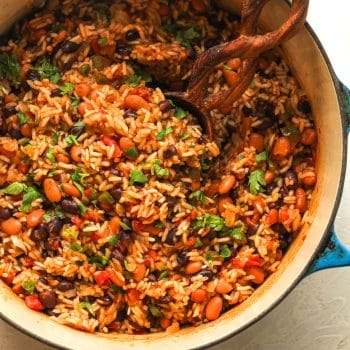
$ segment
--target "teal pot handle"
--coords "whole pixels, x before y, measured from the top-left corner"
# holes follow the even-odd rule
[[[319,253],[314,261],[306,273],[306,276],[314,272],[325,269],[330,268],[337,267],[350,266],[350,248],[343,244],[339,239],[333,227],[330,234],[330,239],[323,251]],[[347,137],[349,137],[350,129],[350,90],[341,83],[339,83],[340,87],[340,95],[342,98],[342,102],[343,114],[346,120],[347,133]]]

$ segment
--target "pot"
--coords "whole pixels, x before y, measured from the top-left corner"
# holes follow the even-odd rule
[[[79,349],[90,350],[98,348],[127,350],[134,349],[155,350],[166,349],[190,349],[204,347],[220,341],[234,335],[255,322],[281,301],[302,278],[315,271],[329,267],[350,265],[350,250],[340,242],[334,232],[332,225],[339,202],[345,174],[346,132],[348,122],[345,109],[350,107],[349,93],[336,79],[327,57],[316,37],[307,24],[295,37],[283,45],[283,50],[293,72],[303,87],[312,105],[319,139],[317,158],[318,181],[310,208],[312,223],[305,225],[287,252],[277,272],[270,276],[264,284],[245,302],[222,315],[218,320],[193,328],[186,328],[174,334],[163,333],[147,335],[116,335],[88,334],[58,324],[43,314],[31,311],[4,283],[0,283],[0,316],[18,329],[50,345],[67,349]],[[266,30],[276,28],[288,14],[289,4],[282,0],[272,0],[266,7],[261,16],[261,26]],[[0,23],[0,31],[4,31],[27,10],[26,0],[2,0],[1,4]],[[223,0],[219,3],[228,10],[238,12],[240,1]]]

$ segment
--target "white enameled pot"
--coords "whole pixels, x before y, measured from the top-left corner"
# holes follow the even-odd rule
[[[284,52],[295,75],[300,82],[311,102],[318,134],[317,168],[318,180],[310,210],[312,221],[312,225],[305,225],[285,256],[278,271],[274,274],[245,302],[221,316],[218,320],[197,327],[186,328],[175,334],[162,333],[149,335],[104,335],[84,333],[58,324],[45,315],[30,310],[24,304],[4,283],[0,282],[0,316],[5,320],[27,334],[52,345],[66,349],[87,350],[101,349],[138,350],[190,349],[204,347],[234,335],[257,320],[274,307],[298,282],[306,273],[331,266],[350,265],[350,252],[340,243],[332,232],[332,224],[338,205],[344,178],[347,122],[345,114],[344,97],[339,82],[335,77],[325,54],[316,37],[309,27],[305,26],[298,35],[283,45]],[[36,1],[20,0],[0,0],[0,32],[4,32],[17,19],[26,13]],[[260,26],[266,30],[271,30],[278,27],[288,15],[289,5],[283,0],[272,0],[262,12]],[[224,0],[218,2],[229,11],[239,12],[240,0]]]

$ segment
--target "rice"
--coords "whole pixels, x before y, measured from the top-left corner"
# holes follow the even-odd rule
[[[207,11],[202,15],[191,2],[180,0],[175,2],[134,0],[97,2],[66,0],[52,11],[44,9],[14,27],[11,37],[4,39],[0,47],[1,107],[0,166],[0,276],[31,309],[45,313],[58,322],[88,332],[140,334],[163,331],[176,332],[182,327],[208,322],[247,299],[269,275],[276,271],[285,252],[304,224],[309,222],[308,207],[316,181],[315,162],[316,136],[310,105],[304,93],[291,73],[280,49],[269,52],[260,59],[257,71],[250,86],[228,112],[211,110],[215,139],[208,139],[196,118],[164,97],[164,91],[185,89],[195,57],[208,47],[228,40],[240,29],[237,18],[218,9],[206,0],[200,0]],[[229,76],[235,69],[231,61],[216,67],[209,79],[208,94],[228,90]],[[208,307],[215,298],[219,309],[213,318]]]

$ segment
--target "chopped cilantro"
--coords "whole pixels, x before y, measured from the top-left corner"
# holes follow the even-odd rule
[[[53,147],[49,147],[47,152],[46,153],[46,157],[52,164],[56,163],[55,153],[55,149]]]
[[[256,155],[256,161],[258,162],[262,162],[267,160],[267,152],[265,151],[262,152]]]
[[[213,261],[213,257],[211,253],[209,252],[205,255],[205,259],[209,262],[212,263]]]
[[[26,192],[23,197],[22,202],[21,211],[26,212],[27,212],[30,210],[32,202],[41,197],[40,193],[38,191],[35,187],[29,187],[25,190]]]
[[[1,55],[0,53],[0,79],[7,79],[14,83],[18,82],[19,77],[19,73],[21,68],[18,62],[16,55],[10,55],[6,53],[2,53]]]
[[[58,143],[59,135],[60,137],[61,133],[59,130],[59,132],[55,132],[52,137],[52,140],[55,145],[59,144]]]
[[[207,198],[201,190],[196,190],[198,191],[192,192],[193,193],[189,196],[192,198],[193,198],[197,199],[200,203],[204,203],[203,204],[207,202]]]
[[[164,25],[163,24],[163,28],[167,31],[174,34],[179,30],[179,25],[176,23],[168,23]]]
[[[72,146],[74,143],[74,145],[78,145],[80,143],[77,141],[77,137],[74,135],[71,134],[69,135],[65,138],[66,143],[70,146]]]
[[[226,245],[224,245],[220,251],[220,256],[224,257],[225,258],[229,258],[231,256],[231,252],[228,246]]]
[[[78,206],[81,212],[84,214],[88,211],[88,209],[81,201],[77,201]]]
[[[163,270],[163,272],[162,270],[159,276],[159,279],[164,279],[168,277],[168,271],[167,270]]]
[[[249,178],[250,192],[255,195],[256,195],[260,192],[264,192],[264,190],[263,186],[267,185],[266,184],[264,176],[264,171],[261,169],[257,169],[250,174]]]
[[[95,315],[92,305],[87,301],[82,301],[84,302],[80,302],[78,306],[78,310],[86,309],[92,316],[96,316]]]
[[[36,281],[32,280],[26,280],[28,281],[23,281],[22,283],[22,287],[24,290],[30,294],[33,294],[35,289],[36,283]]]
[[[63,230],[62,234],[62,238],[66,240],[76,240],[78,236],[78,234],[76,232],[69,229],[64,229],[66,230]]]
[[[138,169],[134,170],[131,170],[130,177],[130,181],[131,185],[136,184],[134,183],[144,184],[148,182],[148,178],[145,175],[142,170]]]
[[[192,136],[186,133],[184,134],[180,137],[181,142],[182,141],[184,141],[190,138]]]
[[[17,114],[18,121],[20,126],[26,124],[30,122],[26,116],[23,112],[19,111]]]
[[[96,256],[92,257],[89,257],[88,260],[90,263],[94,263],[98,268],[103,269],[109,264],[109,258],[106,256]]]
[[[215,231],[222,231],[225,225],[225,221],[223,218],[216,215],[206,213],[204,216],[197,216],[196,220],[193,224],[193,226],[202,228],[209,227]]]
[[[120,221],[120,226],[123,230],[130,231],[131,229],[129,226],[122,221]]]
[[[194,248],[198,248],[203,246],[203,244],[200,238],[197,238],[195,244],[194,243]]]
[[[46,212],[43,216],[44,220],[50,220],[53,216],[50,212]]]
[[[136,87],[137,86],[143,81],[146,83],[148,83],[152,82],[152,77],[148,71],[137,65],[133,67],[135,72],[133,75],[128,76],[124,78],[123,82],[128,84],[132,87]]]
[[[114,284],[113,283],[110,287],[113,291],[121,294],[124,294],[125,292],[122,287],[118,286]]]
[[[109,245],[113,246],[117,244],[118,240],[118,236],[117,235],[113,235],[109,240],[109,242],[108,240]]]
[[[184,109],[178,106],[176,106],[175,109],[174,115],[177,119],[181,120],[185,118],[186,117],[186,113]]]
[[[201,169],[203,170],[207,170],[209,169],[209,165],[206,163],[205,159],[205,155],[202,155],[199,160],[200,161]]]
[[[89,174],[82,173],[82,170],[79,166],[77,169],[76,167],[71,175],[71,178],[73,182],[73,183],[79,190],[79,191],[83,193],[84,192],[85,178],[89,176]]]
[[[167,176],[169,176],[169,170],[161,167],[160,165],[160,161],[158,160],[157,160],[151,163],[151,175],[156,175],[160,177]]]
[[[80,99],[73,96],[70,96],[71,102],[71,106],[76,109],[76,107],[77,109],[80,103]]]
[[[0,190],[2,192],[5,194],[12,195],[17,195],[21,193],[27,189],[27,185],[23,183],[15,182],[12,183],[6,187]]]
[[[231,237],[236,240],[243,240],[245,237],[244,230],[242,226],[238,226],[234,228],[233,228],[231,232]]]
[[[124,151],[126,155],[132,158],[136,158],[137,157],[139,153],[136,147],[132,147]]]
[[[149,310],[152,315],[152,316],[156,317],[160,317],[161,316],[161,312],[159,307],[152,305],[147,306],[149,307]]]
[[[68,94],[72,92],[74,90],[75,86],[75,85],[69,82],[66,82],[64,85],[59,88],[62,95]]]
[[[74,242],[70,244],[69,248],[74,251],[81,252],[85,251],[84,250],[84,249],[79,243],[75,242]]]
[[[99,202],[109,204],[113,204],[115,201],[111,194],[107,191],[105,191],[101,193],[98,197],[99,198],[97,198]]]
[[[176,41],[177,41],[183,46],[189,49],[191,49],[195,42],[200,38],[200,34],[197,27],[193,26],[185,30],[181,30],[177,31],[176,36]]]
[[[160,141],[164,139],[165,136],[173,132],[173,130],[170,126],[170,128],[164,129],[157,133],[156,138],[156,140]]]
[[[101,37],[103,38],[99,38],[98,41],[97,40],[99,46],[106,46],[108,45],[108,41],[107,37]]]
[[[39,72],[42,79],[46,79],[45,78],[49,79],[52,83],[57,84],[61,79],[61,77],[57,66],[51,63],[48,59],[49,58],[42,58],[39,62],[37,66],[31,68],[31,69]]]
[[[154,225],[154,227],[159,228],[163,228],[164,227],[163,223],[159,221],[160,222],[156,222]]]

